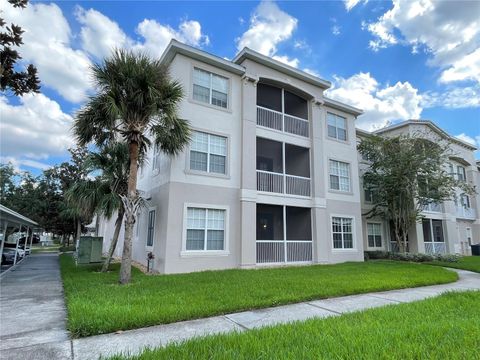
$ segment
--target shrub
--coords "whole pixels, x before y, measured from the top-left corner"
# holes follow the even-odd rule
[[[461,257],[458,255],[454,255],[446,254],[448,255],[438,254],[409,253],[399,253],[380,251],[364,251],[364,257],[366,261],[370,260],[379,259],[388,259],[400,261],[419,262],[429,262],[433,261],[452,262],[458,262]]]

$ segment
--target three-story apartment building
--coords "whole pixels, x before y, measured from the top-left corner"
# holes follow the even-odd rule
[[[458,254],[469,255],[471,250],[470,245],[480,243],[480,223],[478,211],[480,203],[480,196],[478,192],[480,181],[480,172],[474,154],[476,147],[446,133],[432,122],[427,120],[409,120],[376,131],[375,135],[386,136],[395,136],[402,135],[419,136],[437,143],[448,141],[449,147],[449,158],[445,166],[445,170],[458,180],[466,182],[477,188],[477,194],[466,194],[460,188],[456,189],[455,199],[438,204],[432,203],[422,211],[422,220],[408,231],[408,251],[430,254]],[[363,232],[365,250],[395,251],[397,248],[389,224],[380,219],[363,217]],[[362,190],[362,213],[367,213],[371,208],[372,198],[375,194],[367,190]],[[360,177],[368,164],[359,157],[360,171]],[[357,129],[357,136],[359,140],[371,133]]]
[[[181,154],[172,158],[154,149],[150,150],[147,162],[140,171],[138,187],[148,201],[148,208],[142,209],[138,217],[133,244],[133,259],[144,264],[149,251],[155,255],[154,269],[162,273],[174,273],[204,270],[287,264],[330,263],[363,260],[363,251],[370,248],[369,235],[381,231],[380,247],[387,249],[388,227],[382,225],[371,230],[371,222],[362,217],[362,199],[364,195],[360,185],[359,162],[356,146],[358,133],[355,128],[355,119],[363,112],[353,107],[323,96],[330,83],[246,48],[230,61],[172,40],[160,60],[169,68],[171,77],[183,85],[185,96],[179,106],[179,116],[189,121],[192,129],[191,143]],[[104,237],[104,250],[108,248],[113,232],[113,220],[100,221],[98,234]],[[465,176],[472,176],[470,167],[465,167]],[[116,253],[118,257],[122,250],[120,241]],[[425,249],[418,245],[418,252]]]

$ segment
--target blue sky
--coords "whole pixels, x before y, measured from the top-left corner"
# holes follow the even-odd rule
[[[22,25],[26,31],[21,52],[26,62],[32,62],[38,67],[43,94],[26,96],[22,99],[0,96],[1,114],[1,162],[11,161],[19,168],[35,172],[67,158],[66,148],[73,144],[70,128],[75,110],[81,107],[92,88],[88,75],[89,66],[109,53],[113,46],[147,52],[158,57],[172,37],[222,57],[233,58],[239,49],[245,46],[331,81],[333,86],[327,95],[365,110],[365,114],[358,119],[357,126],[370,130],[410,118],[431,119],[450,134],[480,146],[480,24],[478,20],[480,1],[434,1],[382,2],[357,0],[305,2],[171,2],[91,1],[33,2],[24,10],[13,9],[5,0],[0,0],[0,4],[7,21]]]

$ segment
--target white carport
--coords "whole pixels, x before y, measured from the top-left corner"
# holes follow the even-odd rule
[[[24,242],[25,257],[27,254],[27,246],[30,241],[30,252],[32,247],[34,229],[38,229],[38,223],[0,204],[0,227],[1,231],[0,233],[2,237],[0,247],[0,263],[1,261],[1,256],[3,253],[4,246],[8,236],[12,234],[8,232],[9,227],[12,229],[18,229],[19,233],[25,232],[25,244]],[[14,265],[16,264],[17,260],[17,256],[19,245],[20,237],[17,237],[16,241]]]

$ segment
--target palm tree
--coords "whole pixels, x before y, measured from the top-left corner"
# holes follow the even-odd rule
[[[177,106],[183,95],[181,84],[171,80],[166,67],[161,64],[159,60],[154,60],[143,54],[135,54],[129,51],[117,50],[102,63],[93,66],[93,76],[98,93],[91,97],[87,103],[78,113],[74,122],[74,130],[78,143],[85,145],[92,142],[101,147],[120,138],[127,143],[129,150],[129,169],[127,195],[121,197],[125,211],[125,234],[120,275],[120,284],[129,283],[131,276],[131,258],[133,229],[139,205],[141,200],[136,189],[139,158],[151,145],[150,136],[156,146],[168,154],[174,155],[181,151],[188,142],[190,132],[188,122],[177,117]]]
[[[115,222],[115,228],[107,257],[104,262],[102,268],[102,272],[106,272],[115,250],[122,225],[123,218],[125,214],[121,197],[127,195],[128,177],[128,170],[130,167],[130,162],[127,143],[117,142],[106,145],[99,153],[91,152],[85,161],[85,165],[89,173],[101,172],[96,179],[96,184],[83,189],[77,189],[77,193],[82,194],[81,196],[97,200],[96,210],[97,216],[102,216],[108,219],[112,217],[114,212],[117,212],[117,218]]]

